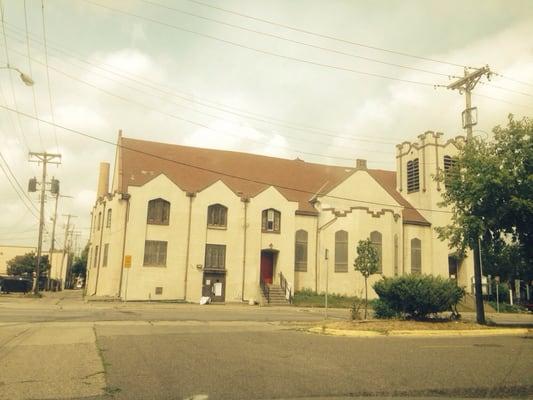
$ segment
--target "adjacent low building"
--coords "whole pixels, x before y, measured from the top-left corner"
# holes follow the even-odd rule
[[[37,253],[37,248],[31,246],[9,245],[0,245],[0,275],[8,275],[7,271],[8,269],[8,262],[18,256],[21,256],[30,253]],[[50,278],[53,279],[60,280],[64,283],[66,281],[68,266],[68,256],[64,255],[62,250],[55,250],[50,258]],[[43,256],[49,256],[50,252],[48,251],[43,251]]]
[[[97,199],[93,208],[88,267],[87,294],[91,296],[110,296],[128,300],[173,300],[198,301],[202,295],[220,302],[262,301],[267,291],[281,285],[287,294],[306,288],[318,292],[326,291],[343,294],[361,294],[365,281],[353,267],[358,240],[371,239],[380,256],[380,274],[387,276],[406,274],[429,274],[455,278],[460,285],[468,287],[473,271],[471,258],[458,260],[446,242],[439,239],[433,227],[446,225],[450,220],[450,211],[438,207],[445,187],[433,177],[446,171],[464,138],[460,136],[443,142],[442,133],[426,132],[413,142],[404,142],[396,147],[397,171],[368,169],[365,160],[355,160],[352,166],[334,166],[235,152],[188,147],[119,137],[112,176],[109,163],[101,163]]]

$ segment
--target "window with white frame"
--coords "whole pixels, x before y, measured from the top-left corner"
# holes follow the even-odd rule
[[[269,232],[280,233],[280,212],[274,209],[270,208],[271,209],[263,210],[262,215],[262,232]]]

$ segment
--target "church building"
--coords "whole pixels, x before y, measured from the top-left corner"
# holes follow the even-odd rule
[[[412,142],[404,142],[396,146],[396,171],[369,169],[365,160],[354,160],[354,165],[334,166],[237,152],[197,148],[127,138],[119,134],[112,174],[109,163],[101,163],[96,201],[92,211],[88,273],[86,292],[88,296],[106,296],[129,300],[178,300],[196,302],[203,296],[209,296],[213,302],[249,302],[274,303],[289,302],[294,292],[304,289],[348,295],[361,295],[365,280],[353,267],[358,241],[370,238],[378,252],[380,261],[379,274],[371,276],[371,283],[385,276],[408,274],[428,274],[454,278],[469,291],[473,268],[471,256],[459,261],[445,241],[440,240],[434,228],[448,224],[451,218],[450,210],[439,207],[445,187],[434,179],[436,175],[446,173],[465,138],[461,136],[445,141],[442,133],[427,131]]]

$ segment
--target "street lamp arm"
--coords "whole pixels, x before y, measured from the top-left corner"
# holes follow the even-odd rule
[[[19,73],[20,75],[20,77],[24,84],[26,84],[28,86],[32,86],[34,83],[33,79],[28,75],[23,72],[19,69],[15,67],[13,67],[8,64],[4,66],[0,66],[0,69],[6,69],[13,70]]]

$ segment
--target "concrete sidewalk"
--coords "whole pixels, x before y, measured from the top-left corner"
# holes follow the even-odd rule
[[[0,387],[0,399],[10,400],[29,399],[66,399],[76,397],[84,397],[100,395],[105,393],[106,384],[104,367],[97,348],[94,328],[90,326],[81,327],[49,326],[44,326],[37,324],[7,324],[0,327]]]

